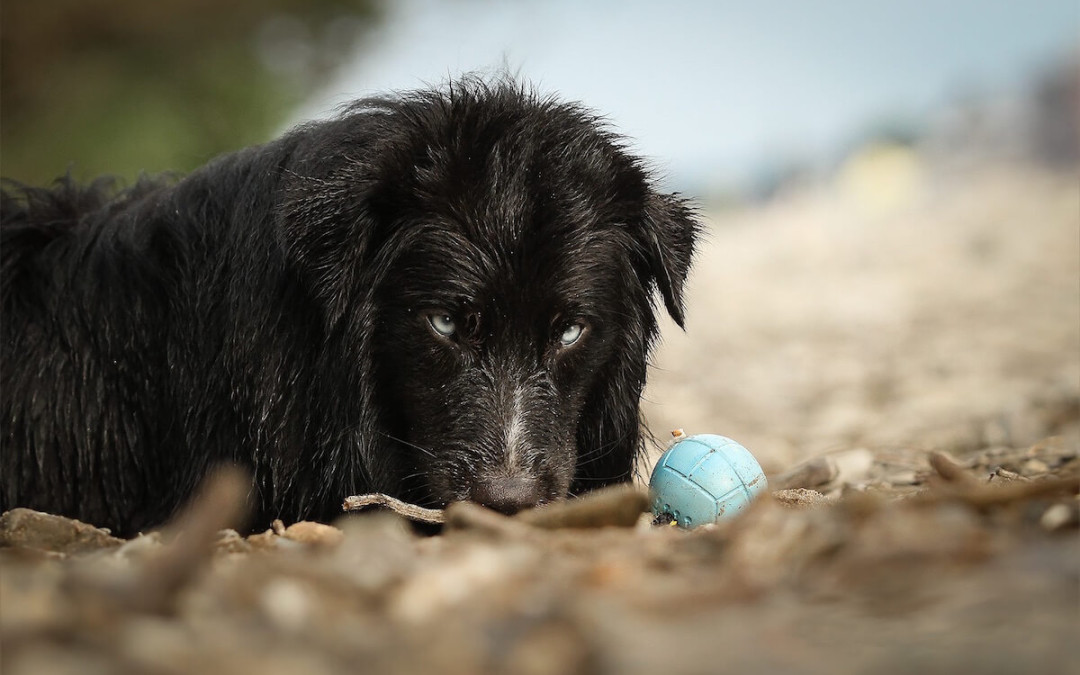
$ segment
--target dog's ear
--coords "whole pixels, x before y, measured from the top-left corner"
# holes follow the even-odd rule
[[[369,184],[353,175],[331,175],[321,178],[298,178],[290,188],[277,230],[287,265],[296,272],[302,283],[324,308],[328,325],[335,325],[355,300],[351,296],[358,288],[371,287],[359,277],[368,269],[363,263],[368,254],[369,242],[374,228],[369,210]]]
[[[680,327],[684,327],[684,313],[683,292],[700,226],[695,210],[683,199],[675,195],[653,193],[647,198],[642,225],[642,231],[638,233],[638,245],[648,269],[648,274],[655,280],[668,312]]]

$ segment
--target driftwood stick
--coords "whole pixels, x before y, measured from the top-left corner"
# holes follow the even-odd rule
[[[1080,489],[1080,478],[1079,477],[1049,478],[1024,482],[1017,481],[1005,485],[983,484],[949,483],[922,492],[911,497],[909,503],[928,505],[933,505],[945,502],[960,502],[977,509],[1005,506],[1030,500],[1075,495]]]
[[[829,456],[821,456],[803,462],[770,481],[776,485],[778,489],[816,488],[832,482],[837,476],[839,472],[835,462]]]
[[[981,483],[966,470],[942,452],[930,452],[928,459],[930,464],[940,477],[949,483],[959,486],[970,487],[974,487]]]
[[[182,590],[192,584],[211,561],[215,542],[221,529],[242,527],[249,511],[248,491],[251,483],[249,475],[238,467],[223,467],[208,476],[198,492],[165,530],[166,544],[150,554],[145,563],[132,573],[117,575],[95,573],[94,568],[84,568],[71,577],[67,588],[79,605],[92,611],[131,611],[168,615],[177,611],[177,600]]]
[[[153,611],[171,611],[177,595],[210,560],[215,539],[221,529],[241,527],[249,514],[248,490],[251,482],[248,474],[240,468],[230,466],[220,468],[204,480],[199,492],[167,528],[174,535],[171,541],[145,565],[140,579],[139,602],[145,609]]]
[[[942,453],[934,452],[929,455],[930,465],[946,483],[938,488],[923,493],[916,498],[918,501],[932,503],[943,501],[960,501],[977,508],[1000,506],[1027,500],[1075,494],[1080,490],[1080,478],[1075,476],[1048,478],[1040,480],[1012,482],[1004,485],[995,485],[982,482],[965,470],[958,464]]]
[[[379,506],[388,508],[401,515],[412,520],[429,523],[441,524],[445,522],[445,517],[442,509],[429,509],[408,503],[381,493],[373,493],[346,497],[342,509],[347,512],[358,511],[373,506]]]
[[[582,498],[556,502],[540,507],[527,510],[514,516],[512,520],[545,529],[578,528],[593,528],[607,526],[631,527],[637,522],[638,516],[649,508],[649,500],[646,494],[630,486],[621,485],[598,490]],[[423,508],[380,493],[345,497],[342,509],[347,512],[362,510],[368,507],[377,506],[388,508],[409,519],[429,523],[448,523],[445,510]],[[466,527],[477,518],[487,518],[486,514],[477,516],[471,508],[466,508],[453,516],[455,528]],[[505,516],[495,515],[502,520]]]
[[[580,498],[555,502],[519,513],[515,519],[538,528],[549,529],[585,529],[605,527],[632,527],[637,523],[639,516],[650,509],[650,500],[646,493],[630,485],[615,485],[594,491]]]

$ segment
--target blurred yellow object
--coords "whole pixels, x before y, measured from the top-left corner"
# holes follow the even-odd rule
[[[923,175],[922,161],[911,147],[893,143],[877,143],[860,148],[845,160],[837,175],[837,187],[842,197],[851,201],[860,209],[874,216],[885,216],[913,205],[920,191]]]

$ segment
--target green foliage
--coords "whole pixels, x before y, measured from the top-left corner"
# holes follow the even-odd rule
[[[0,156],[3,175],[30,183],[44,183],[69,170],[79,178],[107,172],[130,180],[141,172],[187,171],[219,153],[268,139],[281,125],[289,110],[324,82],[379,18],[372,0],[313,0],[5,0],[0,8]]]

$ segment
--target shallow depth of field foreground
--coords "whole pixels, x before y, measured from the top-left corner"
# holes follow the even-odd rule
[[[588,528],[563,512],[508,518],[467,506],[450,508],[443,534],[422,537],[393,512],[363,513],[327,526],[285,523],[246,539],[230,529],[241,509],[235,477],[225,475],[171,527],[126,542],[76,522],[17,509],[0,518],[0,659],[10,675],[124,673],[612,673],[796,672],[801,673],[1066,673],[1080,664],[1080,537],[1080,192],[1074,171],[1059,174],[1016,166],[930,169],[916,157],[881,148],[851,162],[829,182],[791,191],[765,205],[706,212],[709,229],[691,279],[686,334],[668,324],[651,373],[644,414],[661,444],[673,428],[732,436],[757,455],[774,492],[733,521],[688,532],[651,525],[635,493],[608,493],[561,508],[587,509]]]

